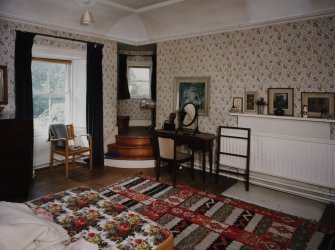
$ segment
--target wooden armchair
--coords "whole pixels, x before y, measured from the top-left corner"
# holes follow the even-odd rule
[[[73,124],[66,125],[62,124],[52,124],[49,128],[49,140],[51,141],[50,152],[50,170],[53,166],[54,157],[55,153],[64,157],[65,165],[65,176],[68,177],[69,167],[69,161],[72,160],[72,164],[74,164],[76,159],[89,158],[89,162],[88,162],[90,170],[92,170],[92,137],[90,134],[78,135],[76,136],[74,132]],[[88,146],[76,146],[75,141],[76,137],[80,137],[83,136],[87,137]]]

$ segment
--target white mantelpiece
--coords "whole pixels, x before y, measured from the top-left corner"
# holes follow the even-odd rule
[[[329,119],[310,118],[306,118],[290,116],[282,116],[268,115],[264,115],[249,113],[229,113],[229,115],[245,117],[254,117],[270,119],[275,119],[292,120],[305,121],[316,122],[335,123],[335,120]]]
[[[335,140],[331,140],[331,124],[335,123],[335,120],[280,116],[261,115],[236,113],[230,113],[230,115],[237,116],[238,127],[251,128],[250,166],[251,178],[257,181],[261,180],[276,189],[291,192],[311,198],[334,202],[335,196],[333,192],[335,188]],[[288,186],[285,188],[281,187],[284,185]]]
[[[229,115],[238,116],[238,127],[247,127],[254,131],[265,133],[269,133],[280,134],[290,136],[294,136],[312,138],[326,140],[330,140],[330,135],[331,131],[330,127],[331,123],[335,123],[335,120],[325,119],[307,118],[286,116],[261,115],[242,113],[231,113]]]

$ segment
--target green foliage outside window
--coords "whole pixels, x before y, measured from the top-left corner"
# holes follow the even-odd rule
[[[49,62],[41,61],[37,61],[33,60],[31,69],[32,69],[33,102],[33,107],[34,125],[38,127],[42,127],[47,126],[51,123],[65,122],[65,103],[66,85],[68,73],[67,70],[67,64]]]

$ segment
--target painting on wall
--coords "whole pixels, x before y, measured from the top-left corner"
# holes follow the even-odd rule
[[[271,115],[277,114],[275,110],[283,110],[283,115],[288,116],[293,116],[294,114],[294,108],[293,104],[294,90],[293,88],[268,88],[268,114]]]
[[[301,95],[301,107],[307,105],[307,110],[308,114],[307,116],[311,118],[321,118],[334,117],[334,93],[327,93],[307,92],[302,92]]]
[[[209,108],[209,91],[210,77],[176,77],[175,80],[174,110],[180,110],[184,104],[191,102],[197,107],[199,115],[207,116]]]
[[[256,108],[257,92],[255,91],[245,91],[244,94],[244,112],[249,113],[256,113]]]

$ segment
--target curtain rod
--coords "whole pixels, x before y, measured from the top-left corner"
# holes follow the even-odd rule
[[[61,39],[73,41],[77,42],[86,43],[93,43],[98,45],[102,45],[103,44],[91,42],[83,40],[71,38],[59,36],[46,34],[33,32],[26,32],[29,33],[35,34],[37,35],[49,37]],[[15,30],[18,31],[25,32],[27,31]]]

